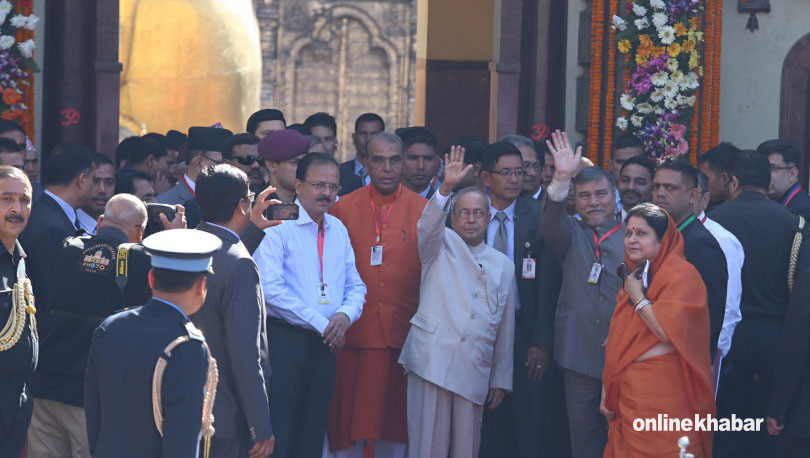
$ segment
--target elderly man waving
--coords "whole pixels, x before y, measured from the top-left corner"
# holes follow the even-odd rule
[[[450,205],[452,230],[445,228],[449,197],[453,189],[473,166],[463,164],[464,148],[454,146],[445,158],[445,181],[426,206],[418,223],[418,244],[422,267],[419,309],[410,321],[412,325],[399,359],[407,374],[409,457],[469,457],[478,455],[484,402],[493,410],[502,403],[504,392],[512,389],[515,287],[514,265],[508,257],[484,243],[490,208],[488,197],[477,188],[466,188],[456,192]]]

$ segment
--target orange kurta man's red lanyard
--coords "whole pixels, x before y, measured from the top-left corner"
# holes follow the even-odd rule
[[[399,197],[401,193],[402,187],[401,183],[399,184],[393,201],[383,215],[381,221],[377,220],[376,206],[374,202],[373,197],[370,196],[370,204],[375,224],[376,242],[378,243],[381,238],[381,226],[385,224],[393,209],[396,201]]]

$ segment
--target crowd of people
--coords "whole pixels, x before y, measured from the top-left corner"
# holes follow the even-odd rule
[[[263,109],[250,116],[244,133],[234,133],[219,125],[124,138],[112,158],[75,143],[62,143],[47,154],[41,176],[35,148],[17,123],[0,119],[0,280],[0,457],[268,457],[571,457],[578,458],[675,456],[682,435],[695,457],[800,457],[810,449],[810,245],[807,241],[810,197],[800,184],[801,152],[790,142],[776,138],[747,151],[724,142],[699,155],[695,165],[684,156],[650,160],[637,136],[617,136],[606,168],[595,166],[559,130],[543,141],[510,134],[491,144],[475,136],[460,136],[443,147],[425,126],[387,130],[383,118],[371,112],[357,117],[351,140],[357,157],[338,163],[336,118],[321,112],[290,126],[279,109]],[[757,419],[755,431],[639,430],[637,420],[675,418]]]

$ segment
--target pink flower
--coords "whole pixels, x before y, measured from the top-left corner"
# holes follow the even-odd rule
[[[675,137],[681,139],[686,130],[686,126],[681,124],[673,123],[672,123],[670,127],[670,133],[675,136]]]
[[[687,141],[681,137],[682,138],[679,138],[677,147],[676,147],[678,154],[685,154],[688,150],[689,145]]]
[[[674,148],[670,146],[667,146],[665,150],[665,155],[668,156],[674,156],[679,154],[677,149]]]

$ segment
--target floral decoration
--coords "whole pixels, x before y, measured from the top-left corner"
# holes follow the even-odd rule
[[[612,27],[616,32],[615,48],[625,56],[625,63],[629,68],[629,76],[620,99],[622,114],[615,122],[617,129],[635,134],[643,141],[650,156],[654,158],[688,153],[689,145],[686,126],[691,126],[699,87],[703,73],[699,51],[704,38],[700,22],[705,0],[637,0],[627,2],[625,15],[612,15]]]
[[[31,13],[32,6],[30,1],[12,2],[8,0],[0,0],[0,95],[0,118],[14,120],[26,127],[32,127],[33,122],[31,118],[33,95],[33,73],[40,71],[33,59],[35,47],[33,36],[33,31],[40,19]],[[32,130],[26,129],[28,136],[32,135]]]

